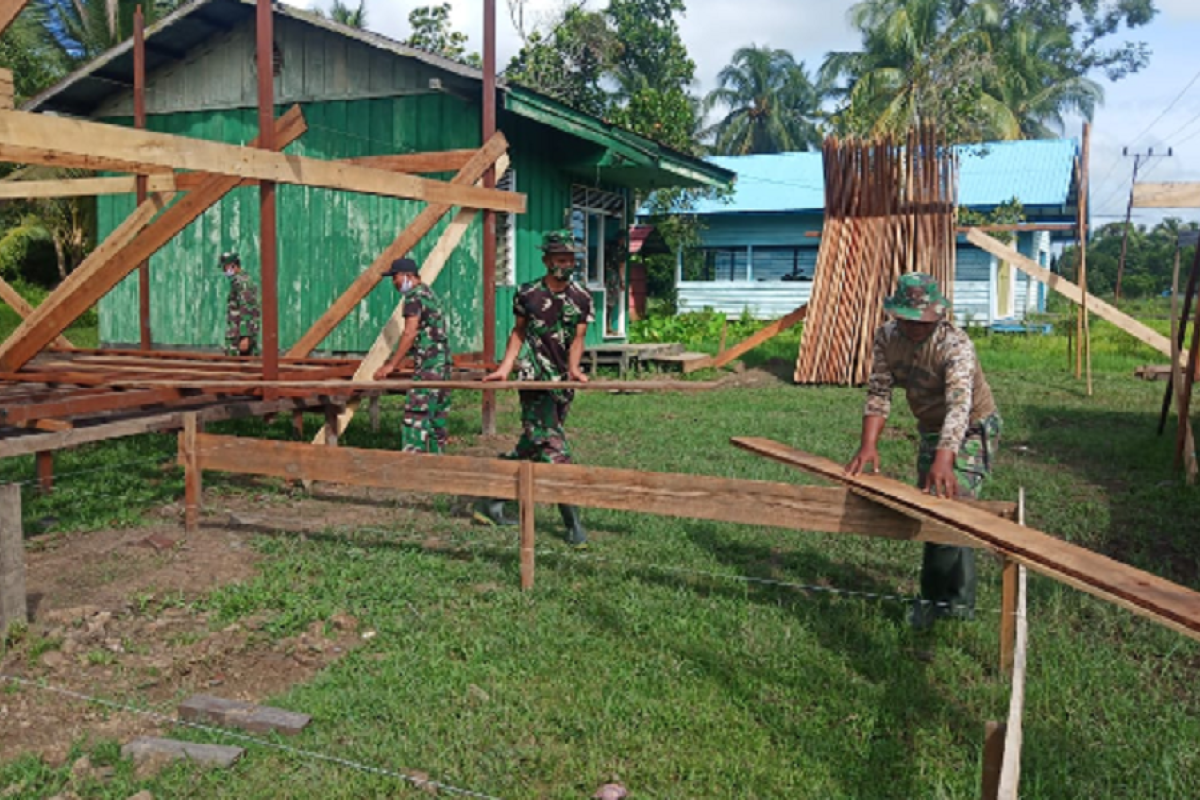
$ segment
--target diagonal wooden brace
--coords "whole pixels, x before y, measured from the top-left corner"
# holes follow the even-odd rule
[[[413,249],[428,232],[434,228],[453,206],[435,202],[428,205],[408,226],[392,244],[367,268],[294,345],[287,353],[287,357],[302,357],[310,354],[378,284],[387,265],[393,260],[403,256]],[[449,183],[462,187],[470,187],[507,151],[507,142],[501,133],[496,132],[459,171]]]
[[[33,313],[34,308],[9,284],[0,277],[0,299],[7,303],[22,319],[26,319]],[[66,349],[74,349],[73,345],[63,336],[58,336],[55,340],[55,346]]]

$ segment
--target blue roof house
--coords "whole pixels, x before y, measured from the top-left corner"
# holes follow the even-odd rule
[[[676,282],[680,311],[710,308],[733,316],[747,311],[757,319],[776,319],[808,301],[819,248],[824,202],[822,154],[801,152],[769,155],[714,157],[709,160],[738,174],[732,197],[703,201],[696,210],[702,226],[700,248],[677,255]],[[1032,140],[959,147],[959,206],[986,213],[1015,198],[1023,203],[1027,225],[1074,223],[1078,201],[1075,168],[1078,146],[1074,140]],[[961,325],[992,325],[1023,318],[1026,313],[1045,309],[1045,287],[959,237],[954,293],[955,314]],[[1044,231],[1020,231],[1016,249],[1045,266],[1049,263],[1052,238],[1069,239],[1073,233]]]

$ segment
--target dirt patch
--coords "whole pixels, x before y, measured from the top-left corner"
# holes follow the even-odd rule
[[[434,499],[379,490],[315,485],[312,497],[254,493],[252,481],[237,495],[208,497],[200,531],[189,536],[176,520],[182,510],[174,504],[156,512],[163,523],[143,528],[34,538],[27,555],[27,582],[32,618],[27,631],[17,636],[0,660],[1,673],[86,695],[138,706],[173,718],[178,702],[197,691],[257,703],[302,683],[371,636],[346,614],[312,622],[304,634],[279,640],[265,632],[271,617],[262,614],[224,626],[194,603],[219,587],[254,577],[260,557],[249,541],[262,530],[287,531],[292,535],[337,528],[394,527],[410,516],[432,509]],[[0,761],[30,752],[55,765],[63,763],[73,742],[112,739],[125,742],[136,736],[163,732],[169,725],[144,716],[90,704],[77,698],[6,680],[0,693]]]
[[[723,377],[719,382],[722,389],[729,388],[749,388],[776,387],[782,385],[792,385],[792,378],[794,370],[794,362],[777,359],[771,359],[762,367],[738,370],[736,366],[739,362],[734,362],[735,368],[734,372]]]

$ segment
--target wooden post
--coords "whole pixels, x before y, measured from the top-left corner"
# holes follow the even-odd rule
[[[25,570],[20,487],[17,483],[0,485],[0,638],[5,635],[11,622],[25,623],[28,618],[26,601]]]
[[[179,459],[185,470],[185,530],[189,533],[195,532],[198,527],[202,487],[201,476],[197,448],[198,419],[196,413],[187,413],[183,419],[183,428],[179,435]]]
[[[519,465],[518,480],[519,518],[520,524],[520,573],[521,587],[523,591],[532,589],[534,584],[535,556],[534,545],[535,541],[534,464],[523,460]]]
[[[336,447],[339,439],[338,418],[340,411],[339,407],[332,404],[328,404],[324,406],[325,425],[323,430],[325,446]]]
[[[1082,138],[1081,177],[1079,194],[1080,264],[1079,284],[1082,296],[1081,305],[1084,368],[1086,373],[1086,390],[1089,397],[1093,395],[1093,388],[1091,362],[1090,322],[1087,307],[1087,248],[1088,238],[1090,127],[1088,122],[1084,120]],[[1118,279],[1117,299],[1119,297],[1119,277]]]
[[[1012,669],[1015,644],[1018,578],[1018,562],[1001,555],[1002,567],[1002,591],[1000,629],[1000,671],[1002,675],[1010,673]]]
[[[146,78],[145,67],[144,15],[140,3],[136,8],[134,16],[134,46],[133,51],[134,73],[134,128],[146,129],[145,83]],[[139,320],[140,346],[142,350],[149,351],[152,347],[149,260],[138,263]],[[136,179],[136,201],[139,206],[147,199],[148,176],[139,174]]]
[[[304,439],[304,412],[298,409],[292,412],[292,421],[293,429],[297,439]]]
[[[984,800],[997,800],[998,796],[1001,771],[1003,762],[1006,731],[1006,726],[1004,722],[988,721],[985,724],[985,738],[983,756],[982,783],[981,795]]]
[[[260,181],[260,259],[262,295],[262,376],[264,381],[277,381],[279,373],[278,297],[277,263],[276,186],[273,181]],[[275,147],[273,10],[270,0],[258,0],[256,12],[256,49],[259,147],[269,151]],[[274,399],[273,392],[265,391],[263,397],[268,401]]]
[[[39,487],[42,494],[50,494],[53,490],[54,474],[53,455],[53,451],[45,450],[36,453],[36,468]]]
[[[378,433],[380,429],[380,395],[372,395],[369,402],[369,416],[371,431],[374,433]]]
[[[496,292],[496,217],[494,211],[488,210],[483,213],[483,232],[482,267],[483,275],[482,298],[483,306],[483,337],[484,363],[492,364],[496,356],[496,319],[495,314]],[[484,0],[482,73],[482,142],[486,143],[496,131],[496,17],[495,0]],[[495,391],[483,391],[482,396],[482,434],[494,435],[496,431],[496,419],[497,398]],[[494,190],[498,176],[493,167],[483,174],[483,186]]]

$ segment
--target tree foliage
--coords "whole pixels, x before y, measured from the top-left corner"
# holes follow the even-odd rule
[[[1185,222],[1177,218],[1167,218],[1152,227],[1134,225],[1130,227],[1122,285],[1122,298],[1157,296],[1170,289],[1179,232],[1200,230],[1200,222]],[[1089,239],[1087,254],[1087,279],[1089,292],[1099,295],[1111,295],[1114,291],[1125,224],[1118,222],[1105,225],[1095,231]],[[1060,272],[1073,281],[1078,279],[1079,248],[1072,246],[1065,249],[1060,259]],[[1181,250],[1181,284],[1185,284],[1195,251],[1194,245]]]
[[[712,150],[718,154],[738,155],[819,149],[823,137],[820,122],[822,93],[810,78],[802,62],[798,64],[789,51],[752,45],[736,50],[730,62],[718,75],[717,87],[705,96],[703,109],[707,113],[719,108],[726,113],[703,133],[713,140]]]
[[[411,11],[408,18],[411,30],[410,36],[404,43],[415,48],[478,67],[482,61],[478,53],[467,53],[467,45],[468,37],[464,33],[452,30],[449,17],[452,6],[448,2],[437,5],[420,7]]]
[[[182,4],[182,0],[33,0],[33,4],[44,16],[48,36],[72,63],[78,64],[86,62],[133,36],[134,12],[140,6],[143,10],[146,25],[150,26]]]
[[[368,26],[368,19],[366,7],[366,0],[360,0],[358,7],[353,7],[342,0],[333,0],[327,12],[318,6],[313,7],[312,11],[320,16],[326,16],[333,21],[349,27],[365,30]]]

